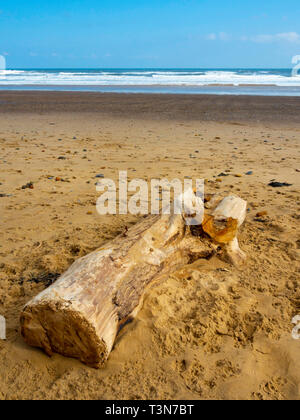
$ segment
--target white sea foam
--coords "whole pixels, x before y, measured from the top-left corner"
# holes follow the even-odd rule
[[[236,86],[245,85],[272,85],[286,87],[300,87],[300,76],[296,76],[292,77],[290,73],[277,71],[247,71],[201,70],[165,71],[161,70],[153,71],[149,70],[143,71],[136,70],[112,71],[108,70],[100,71],[83,70],[77,71],[71,71],[61,70],[57,71],[15,70],[8,70],[4,71],[0,71],[0,86],[44,85],[55,86],[158,86],[197,86],[220,85],[232,85]]]

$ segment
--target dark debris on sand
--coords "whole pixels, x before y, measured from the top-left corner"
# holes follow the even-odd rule
[[[37,284],[41,284],[42,282],[46,288],[50,286],[59,278],[61,274],[57,273],[45,273],[38,276],[37,277],[33,276],[29,278],[29,282],[30,282]],[[25,280],[21,280],[21,283],[25,282],[23,281]]]
[[[268,185],[275,188],[282,187],[287,187],[292,186],[292,184],[286,183],[284,181],[284,183],[273,181],[272,183],[271,181]]]

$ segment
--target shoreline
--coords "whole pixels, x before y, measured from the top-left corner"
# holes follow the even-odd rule
[[[47,92],[27,91],[0,91],[0,114],[13,113],[17,114],[28,113],[48,114],[53,113],[87,113],[108,116],[114,118],[127,118],[151,120],[165,120],[202,121],[244,123],[272,123],[287,125],[292,124],[300,127],[300,98],[294,97],[241,96],[172,94],[110,93],[88,92],[57,92],[51,91]]]
[[[224,84],[212,83],[203,85],[184,85],[168,84],[164,85],[160,84],[142,85],[74,85],[44,84],[0,85],[0,92],[7,92],[74,92],[87,93],[92,92],[96,93],[143,94],[183,95],[205,95],[228,96],[250,96],[275,97],[300,97],[300,86],[282,86],[274,84],[249,84],[245,83],[237,84]]]

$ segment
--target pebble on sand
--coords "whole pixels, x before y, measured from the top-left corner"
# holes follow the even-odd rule
[[[34,187],[33,182],[30,182],[26,184],[21,187],[23,190],[28,189],[34,189]]]
[[[258,212],[256,215],[256,217],[260,218],[261,217],[267,216],[268,214],[268,212],[266,211],[260,211],[262,212]]]

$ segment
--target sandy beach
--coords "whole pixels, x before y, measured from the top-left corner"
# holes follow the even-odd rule
[[[7,319],[7,341],[0,341],[0,399],[246,399],[271,400],[300,399],[300,340],[292,339],[293,317],[300,314],[299,276],[300,266],[300,176],[300,98],[226,96],[33,92],[0,92],[0,314]],[[106,367],[100,370],[89,368],[77,361],[57,355],[50,358],[41,351],[27,346],[20,335],[19,316],[24,304],[52,283],[78,258],[98,248],[138,221],[139,217],[130,215],[100,216],[94,206],[99,195],[95,186],[97,173],[117,181],[119,170],[127,170],[129,179],[174,178],[205,178],[208,193],[237,194],[248,202],[247,220],[240,233],[241,247],[248,256],[246,267],[239,269],[215,257],[208,261],[197,261],[147,293],[143,308],[135,320],[121,331]],[[268,186],[271,180],[291,184],[280,188]]]

